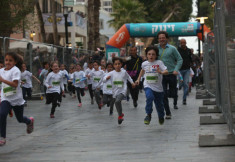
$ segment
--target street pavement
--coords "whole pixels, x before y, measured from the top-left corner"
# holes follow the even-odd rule
[[[77,107],[78,101],[67,94],[60,107],[56,110],[54,119],[49,118],[51,105],[45,105],[45,100],[41,101],[29,101],[25,111],[25,116],[34,116],[35,120],[35,128],[33,133],[29,135],[26,132],[26,126],[17,122],[15,118],[8,118],[7,133],[7,141],[6,145],[0,148],[0,162],[17,161],[17,162],[50,161],[60,162],[69,161],[77,161],[81,162],[86,161],[113,162],[111,161],[134,162],[146,162],[150,161],[159,162],[169,162],[173,161],[182,162],[196,162],[200,161],[215,162],[235,162],[235,147],[206,147],[202,148],[198,146],[199,134],[216,134],[223,138],[229,133],[227,125],[221,125],[199,126],[199,120],[200,116],[198,113],[199,106],[202,106],[202,100],[196,100],[195,97],[196,92],[194,88],[187,99],[187,105],[182,105],[182,91],[179,91],[178,110],[173,110],[173,102],[170,98],[170,104],[173,117],[171,120],[165,120],[164,125],[159,125],[156,110],[154,109],[151,123],[148,125],[144,125],[145,111],[145,97],[144,92],[139,94],[138,108],[133,108],[132,100],[122,102],[124,115],[125,114],[123,123],[118,126],[117,117],[117,113],[115,108],[113,116],[109,116],[109,109],[105,105],[100,111],[95,103],[91,106],[88,93],[86,90],[86,96],[82,98],[82,102],[83,106],[81,108]]]

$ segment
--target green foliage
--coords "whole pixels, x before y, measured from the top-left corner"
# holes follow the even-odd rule
[[[0,3],[0,34],[4,33],[8,33],[9,34],[13,32],[13,29],[20,28],[22,27],[22,21],[25,20],[24,23],[27,24],[27,19],[25,18],[28,14],[33,13],[34,9],[35,0],[1,0]]]
[[[200,11],[199,16],[202,17],[209,17],[207,18],[209,19],[205,20],[205,24],[212,29],[213,29],[213,24],[214,14],[214,10],[210,4],[210,1],[212,0],[200,0]]]
[[[168,22],[185,22],[189,20],[190,19],[190,15],[192,12],[192,0],[138,0],[142,3],[145,4],[146,8],[145,12],[146,11],[148,13],[147,22],[161,22],[165,20],[171,13],[173,13]]]
[[[141,3],[137,0],[114,0],[112,1],[113,13],[110,14],[115,18],[109,21],[110,26],[114,27],[116,30],[120,28],[123,24],[128,23],[142,23],[146,22],[146,17],[148,13],[147,13],[143,3]]]

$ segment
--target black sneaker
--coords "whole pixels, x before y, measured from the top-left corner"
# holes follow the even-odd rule
[[[186,100],[183,100],[183,105],[186,105]]]
[[[134,107],[136,108],[138,105],[137,101],[135,99],[133,102]]]
[[[57,102],[57,106],[60,107],[60,102]]]
[[[159,118],[159,124],[162,125],[164,124],[164,118]]]
[[[178,109],[178,106],[176,105],[174,105],[174,109]]]
[[[151,114],[149,115],[147,115],[144,120],[144,124],[149,125],[151,120]]]

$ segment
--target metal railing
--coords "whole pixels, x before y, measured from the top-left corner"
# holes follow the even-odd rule
[[[222,112],[228,125],[229,129],[234,136],[235,134],[235,127],[234,123],[235,113],[235,56],[235,23],[234,25],[235,19],[235,13],[234,9],[230,7],[232,2],[230,1],[225,2],[217,0],[215,9],[214,30],[214,36],[211,35],[211,33],[208,33],[207,38],[204,44],[204,81],[207,91],[216,96],[216,103],[219,108]]]
[[[89,56],[92,56],[95,52],[93,51],[76,48],[69,48],[61,46],[56,46],[56,45],[37,42],[29,41],[31,40],[21,39],[17,39],[6,37],[0,37],[0,53],[2,57],[0,60],[3,60],[3,58],[7,52],[14,52],[22,56],[27,68],[34,76],[39,77],[40,72],[43,68],[43,63],[46,62],[50,63],[52,61],[58,61],[59,64],[63,64],[65,65],[67,70],[71,64],[75,64],[79,62],[82,64],[86,61],[88,60]],[[42,90],[42,85],[39,85],[36,81],[32,80],[33,86],[32,91],[33,89],[33,95],[36,94],[43,93]]]

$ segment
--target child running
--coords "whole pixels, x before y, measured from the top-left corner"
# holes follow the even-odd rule
[[[48,75],[49,63],[47,62],[43,62],[43,64],[44,70],[43,68],[39,75],[39,79],[41,79],[42,76],[43,78],[43,83],[44,87],[43,85],[44,93],[46,96],[46,86],[44,84],[46,79],[47,73]]]
[[[127,79],[130,83],[134,89],[135,85],[132,79],[126,71],[126,70],[121,69],[123,64],[123,62],[121,58],[115,58],[114,56],[113,61],[114,70],[108,73],[104,80],[105,81],[111,80],[112,84],[112,89],[113,99],[115,103],[116,108],[118,113],[118,124],[120,124],[122,123],[124,119],[124,115],[122,112],[122,107],[121,102],[124,98],[126,96],[127,88]]]
[[[68,91],[71,96],[73,95],[74,99],[76,97],[75,92],[75,86],[74,88],[72,77],[73,79],[73,74],[76,70],[75,66],[73,65],[71,65],[69,69],[69,75],[68,73],[69,78],[68,83]]]
[[[25,107],[27,104],[27,99],[31,99],[32,95],[32,78],[36,80],[40,85],[42,83],[33,75],[32,74],[32,73],[27,70],[26,69],[26,65],[24,62],[22,65],[21,80],[21,85],[23,94],[23,98],[25,101]],[[27,97],[26,99],[26,95],[27,93]]]
[[[104,81],[103,86],[103,102],[104,106],[106,103],[108,108],[110,105],[110,113],[108,114],[112,115],[113,114],[113,110],[114,102],[116,100],[113,100],[112,95],[112,84],[111,80],[107,80],[107,81],[103,79],[102,80],[103,83]],[[112,63],[108,63],[106,66],[107,73],[105,74],[103,78],[106,78],[109,72],[113,71],[113,65]]]
[[[164,121],[164,110],[163,101],[164,95],[162,83],[162,75],[164,75],[168,74],[167,68],[161,60],[157,60],[159,53],[158,48],[153,46],[151,46],[146,48],[145,52],[147,57],[147,61],[142,62],[142,69],[136,82],[136,84],[139,84],[142,75],[145,74],[144,86],[144,90],[146,95],[146,105],[145,110],[147,114],[147,115],[144,120],[145,125],[149,125],[151,120],[151,115],[153,110],[152,106],[152,102],[156,103],[155,104],[158,115],[159,120],[159,124],[163,125]]]
[[[82,69],[81,64],[78,63],[76,66],[76,70],[73,74],[72,79],[73,79],[73,83],[75,87],[77,93],[77,97],[79,102],[78,107],[81,107],[82,106],[81,97],[82,96],[86,95],[85,94],[84,91],[85,85],[84,81],[86,80],[85,75],[85,73],[80,69]]]
[[[104,71],[99,69],[99,63],[98,61],[94,61],[93,65],[94,69],[94,70],[91,71],[88,75],[88,79],[90,79],[91,77],[92,81],[92,88],[94,92],[96,101],[99,109],[101,109],[101,108],[103,105],[101,98],[100,87],[98,87],[98,84],[102,77],[103,77],[104,73]]]
[[[25,102],[22,95],[22,89],[20,88],[20,84],[21,74],[20,70],[22,67],[23,60],[15,53],[11,52],[12,53],[6,53],[5,58],[5,68],[0,69],[0,82],[2,82],[2,86],[1,93],[2,100],[0,108],[0,130],[1,134],[0,139],[0,146],[2,146],[6,144],[6,132],[7,116],[11,109],[13,109],[16,117],[19,123],[25,123],[27,126],[27,133],[29,134],[33,132],[34,124],[34,118],[32,117],[29,118],[25,116],[23,116],[24,108],[24,102]]]
[[[60,94],[62,89],[62,94],[64,94],[64,90],[63,77],[59,71],[59,67],[57,62],[52,62],[51,66],[51,70],[53,70],[49,73],[45,82],[45,86],[47,87],[46,95],[47,93],[47,102],[48,104],[52,103],[51,113],[50,114],[50,118],[54,118],[55,117],[54,115],[56,107],[60,105],[58,105],[58,101],[60,98]]]
[[[90,61],[88,64],[88,67],[85,71],[85,75],[87,78],[87,83],[90,96],[91,100],[91,104],[94,104],[93,97],[92,85],[92,81],[88,76],[89,72],[90,74],[93,68],[93,62]]]

